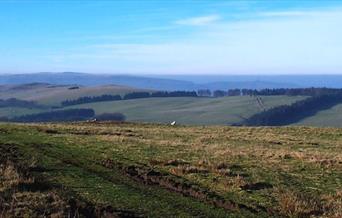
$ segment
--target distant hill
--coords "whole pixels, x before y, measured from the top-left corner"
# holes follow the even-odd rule
[[[235,84],[241,83],[242,84],[247,84],[250,82],[255,83],[259,83],[263,86],[267,85],[267,89],[272,87],[268,87],[274,85],[273,89],[274,88],[279,88],[279,84],[282,88],[290,88],[321,87],[338,88],[342,88],[342,74],[338,75],[329,74],[323,73],[324,74],[310,75],[311,74],[303,75],[299,75],[295,74],[291,75],[261,75],[263,74],[255,75],[193,75],[164,75],[159,77],[167,79],[170,78],[180,80],[190,81],[198,84],[213,83],[218,81],[222,82],[226,81],[231,82]]]
[[[223,90],[238,88],[258,89],[269,88],[293,88],[298,86],[291,83],[276,82],[257,80],[255,79],[243,81],[236,81],[232,79],[226,80],[219,80],[207,82],[196,82],[185,80],[169,78],[160,78],[149,76],[144,77],[140,76],[115,75],[101,74],[89,74],[81,73],[66,72],[62,73],[45,73],[5,75],[0,75],[0,84],[14,84],[37,83],[44,83],[64,85],[69,84],[75,84],[87,86],[104,85],[112,84],[146,89],[165,90],[169,91],[180,90],[188,90],[209,89],[213,90],[218,89],[225,89]]]
[[[144,77],[133,76],[119,75],[109,75],[101,74],[102,75],[78,73],[65,72],[63,73],[44,73],[26,74],[4,75],[0,75],[0,84],[18,84],[31,83],[35,82],[42,83],[58,84],[62,85],[69,84],[75,84],[87,86],[92,86],[107,85],[111,84],[127,86],[142,88],[166,90],[190,90],[195,89],[195,85],[191,82],[181,81],[169,79],[164,79]]]
[[[63,101],[76,99],[80,97],[89,96],[99,96],[104,94],[117,95],[122,95],[133,92],[146,91],[151,91],[151,90],[135,88],[130,87],[126,86],[110,85],[94,86],[89,87],[76,85],[54,85],[46,83],[28,83],[30,84],[10,85],[0,85],[0,99],[16,98],[22,100],[35,101],[42,104],[53,105],[59,105]]]

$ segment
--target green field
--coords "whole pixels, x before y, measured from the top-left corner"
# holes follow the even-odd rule
[[[13,107],[3,107],[5,108],[0,108],[0,117],[5,117],[12,118],[18,116],[22,116],[22,115],[38,113],[46,111],[47,110],[41,109],[31,109],[27,108]]]
[[[0,86],[0,99],[16,98],[23,100],[35,101],[40,104],[51,105],[59,106],[62,101],[76,99],[80,97],[89,96],[99,96],[104,94],[117,95],[122,95],[133,92],[146,91],[145,89],[141,89],[123,86],[112,85],[87,87],[81,86],[77,89],[69,89],[76,86],[72,85],[54,85],[38,83],[36,84],[12,85]]]
[[[278,106],[286,104],[291,104],[297,101],[302,100],[307,97],[301,96],[260,96],[263,105],[259,104],[255,97],[247,96],[235,96],[234,97],[212,98],[177,97],[167,98],[152,98],[107,102],[101,102],[71,106],[66,108],[91,108],[95,110],[96,114],[116,112],[122,113],[126,116],[128,121],[141,122],[149,122],[168,123],[175,121],[180,124],[193,125],[229,125],[240,122],[256,113]],[[104,94],[117,95],[122,95],[133,92],[146,90],[114,85],[91,87],[83,87],[81,86],[77,89],[69,89],[76,86],[70,85],[55,85],[36,83],[35,84],[13,85],[6,85],[0,86],[0,99],[16,98],[24,100],[36,101],[39,104],[51,106],[59,106],[62,101],[69,99],[75,99],[85,96],[99,96]],[[327,127],[342,127],[342,103],[330,109],[319,112],[313,116],[307,117],[292,125]],[[49,111],[52,109],[27,108],[12,107],[0,108],[0,117],[12,117]]]
[[[342,217],[342,129],[293,127],[275,128],[215,127],[198,127],[170,126],[153,124],[107,123],[75,123],[73,124],[44,124],[36,125],[0,124],[0,211],[4,217],[35,217],[39,216],[72,217],[79,215],[104,216],[114,214],[114,217],[262,217]]]
[[[254,97],[246,96],[233,96],[235,97],[212,98],[175,97],[171,98],[157,98],[137,99],[121,101],[104,102],[85,104],[72,106],[72,108],[93,108],[97,114],[112,112],[120,112],[126,115],[128,121],[151,122],[155,122],[166,123],[174,121],[174,120],[181,124],[198,125],[223,125],[237,123],[248,117],[265,109],[281,105],[294,103],[296,101],[304,99],[306,97],[296,96],[265,96],[261,97],[263,103],[263,107],[259,105]]]
[[[323,126],[338,127],[342,127],[342,104],[339,104],[327,110],[320,111],[316,114],[314,116],[308,117],[304,119],[297,123],[295,124],[297,125],[316,126],[325,127]]]

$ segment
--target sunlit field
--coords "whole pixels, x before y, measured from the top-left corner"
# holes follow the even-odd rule
[[[85,214],[95,213],[140,216],[155,216],[248,217],[266,217],[273,216],[304,217],[313,216],[340,217],[342,213],[342,155],[342,130],[331,128],[290,127],[274,128],[222,127],[195,127],[124,123],[76,123],[72,124],[2,124],[0,128],[1,172],[0,203],[3,214],[36,216],[41,211],[52,214],[75,214],[75,210]],[[76,204],[70,207],[70,201]],[[41,207],[38,211],[33,207]],[[15,205],[25,205],[20,208]],[[50,202],[42,205],[44,201]]]

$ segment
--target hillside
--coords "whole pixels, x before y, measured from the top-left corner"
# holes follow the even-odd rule
[[[262,96],[262,105],[259,104],[255,97],[245,96],[233,96],[235,97],[212,98],[195,98],[189,97],[157,98],[137,99],[121,101],[104,102],[76,105],[71,108],[93,108],[97,114],[112,112],[120,112],[126,115],[128,121],[151,122],[156,122],[167,123],[174,120],[181,124],[196,125],[202,125],[206,124],[217,125],[224,124],[222,125],[237,123],[250,116],[265,109],[280,105],[289,104],[305,98],[300,96]]]
[[[16,98],[31,101],[35,101],[41,104],[54,105],[59,105],[63,101],[69,99],[76,99],[80,97],[87,96],[97,96],[105,94],[118,95],[116,94],[122,95],[128,93],[142,91],[148,91],[145,89],[133,88],[131,87],[115,85],[90,86],[68,85],[55,85],[44,83],[30,83],[32,84],[10,85],[4,85],[0,86],[0,99]]]
[[[342,127],[342,104],[339,104],[329,109],[320,111],[313,116],[308,117],[296,123],[295,125],[299,125],[316,126],[325,127],[323,126],[338,127]]]
[[[232,124],[253,126],[299,125],[312,126],[341,127],[342,119],[340,107],[340,101],[327,103],[329,97],[320,96],[307,102],[308,96],[319,93],[323,95],[341,91],[337,89],[318,88],[298,89],[267,89],[256,91],[252,90],[253,96],[247,92],[244,96],[235,96],[211,98],[207,97],[173,97],[161,95],[157,95],[147,98],[134,98],[129,100],[128,95],[132,95],[136,92],[150,92],[159,93],[158,91],[114,85],[98,86],[54,85],[43,83],[33,83],[17,85],[0,85],[0,119],[4,120],[27,115],[71,108],[90,108],[95,110],[96,114],[119,112],[124,114],[128,121],[168,123],[175,120],[178,124],[193,125],[232,125]],[[127,97],[123,101],[119,95]],[[304,105],[311,102],[311,106]],[[285,106],[291,104],[291,107]]]
[[[194,127],[117,123],[75,123],[73,124],[56,124],[28,125],[0,124],[0,211],[5,215],[34,217],[41,216],[73,216],[77,215],[127,217],[314,217],[342,217],[342,155],[342,130],[330,128],[310,128],[296,127],[274,128],[214,127]]]

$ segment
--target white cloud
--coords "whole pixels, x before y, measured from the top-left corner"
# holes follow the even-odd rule
[[[179,25],[197,26],[201,26],[210,24],[215,23],[215,22],[220,20],[222,18],[218,15],[207,15],[209,16],[204,16],[188,18],[179,20],[178,19],[175,23]]]

